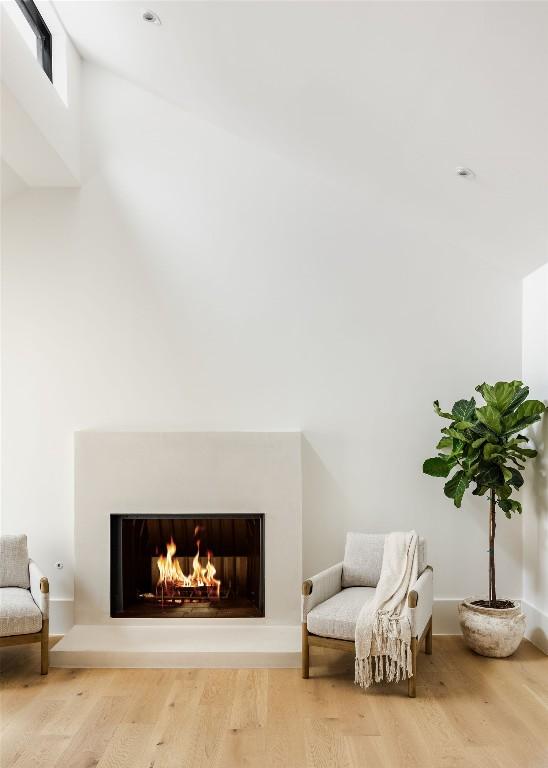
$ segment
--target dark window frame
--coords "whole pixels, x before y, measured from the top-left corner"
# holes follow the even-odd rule
[[[15,0],[17,4],[36,37],[37,49],[37,58],[40,65],[51,82],[53,82],[52,73],[52,37],[51,33],[33,0]]]

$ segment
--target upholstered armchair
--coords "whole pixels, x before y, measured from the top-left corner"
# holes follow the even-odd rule
[[[4,646],[37,642],[41,642],[41,675],[47,674],[49,662],[48,650],[49,630],[49,581],[41,572],[35,562],[28,558],[26,535],[2,535],[0,539],[0,647]]]
[[[343,561],[304,581],[302,591],[302,677],[309,678],[309,646],[321,646],[355,653],[355,631],[357,619],[363,605],[373,599],[380,576],[384,549],[384,534],[348,533]],[[433,572],[431,566],[426,565],[426,545],[424,539],[419,539],[418,552],[418,578],[407,594],[412,633],[411,643],[413,674],[408,680],[408,696],[416,697],[417,654],[424,639],[426,654],[432,654],[432,642]]]

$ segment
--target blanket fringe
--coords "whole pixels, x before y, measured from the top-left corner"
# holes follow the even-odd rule
[[[370,687],[373,683],[388,682],[398,682],[412,676],[412,653],[410,644],[400,638],[390,637],[386,651],[375,655],[371,654],[367,657],[362,659],[355,657],[355,683],[364,689]]]

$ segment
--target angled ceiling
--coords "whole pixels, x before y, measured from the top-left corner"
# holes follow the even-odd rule
[[[381,195],[403,206],[424,225],[458,231],[466,247],[482,250],[486,243],[508,255],[501,260],[523,274],[548,259],[548,3],[526,2],[361,2],[149,2],[162,19],[161,26],[142,22],[142,3],[60,0],[54,5],[82,56],[200,116],[339,182],[352,185],[364,195]],[[458,179],[453,171],[457,165],[471,166],[477,175],[473,181]]]

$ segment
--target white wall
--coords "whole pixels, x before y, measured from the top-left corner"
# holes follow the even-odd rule
[[[548,425],[548,418],[544,417],[542,421],[530,428],[530,435],[539,453],[537,459],[528,466],[524,493],[523,532],[523,595],[528,616],[527,635],[548,654]],[[523,378],[530,386],[535,397],[544,401],[548,406],[548,263],[528,276],[523,283]]]
[[[13,170],[10,166],[2,160],[0,167],[0,197],[3,202],[26,189],[27,185],[23,181]]]
[[[345,530],[382,531],[414,527],[427,537],[438,597],[450,598],[487,592],[487,510],[484,503],[468,497],[459,511],[443,496],[442,481],[421,475],[422,460],[432,453],[441,424],[430,408],[435,397],[445,405],[471,393],[478,382],[520,377],[520,284],[492,266],[498,254],[455,246],[450,230],[442,240],[428,225],[445,205],[435,194],[419,220],[411,216],[406,205],[344,185],[336,176],[315,176],[256,145],[244,141],[91,65],[83,66],[84,163],[82,190],[29,191],[10,200],[4,214],[4,450],[3,527],[28,532],[32,554],[52,578],[52,596],[71,598],[73,585],[73,434],[81,429],[303,430],[304,571],[307,575],[341,558]],[[502,596],[521,595],[521,520],[501,520],[497,532],[497,588]],[[397,200],[414,197],[409,178]],[[65,561],[63,571],[53,570],[55,560]],[[461,222],[472,231],[474,220]]]

